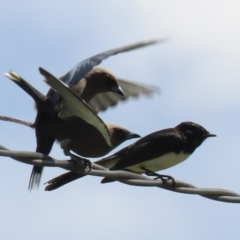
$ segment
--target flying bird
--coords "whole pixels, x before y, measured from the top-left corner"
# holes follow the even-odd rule
[[[109,92],[114,92],[123,97],[123,92],[114,75],[100,68],[94,70],[94,67],[101,63],[105,59],[113,55],[157,43],[166,41],[162,39],[160,40],[143,42],[114,49],[95,55],[82,61],[60,78],[64,83],[71,87],[72,90],[77,92],[81,98],[91,105],[96,112],[106,109],[109,105],[116,105],[119,99],[114,97],[104,96],[100,97],[101,102],[97,99],[92,103],[88,102],[98,93]],[[57,114],[54,114],[57,110],[60,101],[61,101],[59,93],[51,89],[49,91],[46,96],[45,96],[24,81],[17,81],[12,78],[11,73],[6,74],[6,76],[13,80],[33,98],[36,102],[37,114],[33,126],[35,130],[37,142],[36,152],[39,152],[48,155],[50,152],[56,137],[52,132],[51,127],[54,123],[54,120],[58,119]],[[31,175],[29,183],[29,190],[31,190],[35,187],[38,188],[43,168],[38,166],[34,166]],[[126,88],[129,89],[129,96],[132,95],[132,91],[137,91],[133,95],[137,95],[143,93],[149,94],[154,92],[154,90],[145,88],[146,87],[130,83],[128,86],[128,83],[120,80]],[[101,88],[94,87],[96,82],[101,81]]]
[[[199,124],[191,122],[183,122],[173,128],[164,129],[150,134],[142,138],[112,155],[95,162],[95,163],[111,170],[126,170],[141,174],[144,173],[154,175],[157,177],[166,176],[166,175],[155,174],[155,172],[169,168],[187,159],[203,142],[203,141],[209,137],[215,137],[216,135],[209,132]],[[49,185],[46,186],[45,190],[50,191],[60,187],[68,183],[87,175],[80,174],[73,172],[68,172],[47,182]],[[109,178],[104,178],[101,183],[115,181]]]
[[[82,61],[65,74],[59,78],[64,82],[64,83],[70,86],[73,86],[79,83],[79,81],[83,79],[85,75],[91,71],[94,67],[98,65],[104,60],[111,56],[121,53],[129,51],[143,47],[158,43],[163,43],[167,41],[169,39],[165,38],[161,38],[163,39],[156,40],[152,40],[138,43],[122,47],[109,50],[98,54],[88,58]],[[59,98],[59,94],[50,89],[47,95],[52,101],[54,105],[58,102]],[[123,80],[123,85],[125,85],[127,90],[127,88],[128,87],[132,88],[131,84],[127,87],[125,80],[124,82]],[[107,97],[103,100],[108,101]],[[121,79],[119,85],[121,86]],[[131,95],[131,89],[130,91],[130,97]]]

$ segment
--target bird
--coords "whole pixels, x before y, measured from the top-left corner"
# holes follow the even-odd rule
[[[117,89],[115,87],[115,93],[114,91],[102,92],[101,94],[97,94],[94,96],[92,98],[88,103],[91,108],[97,113],[107,110],[109,107],[113,107],[117,105],[119,101],[124,101],[128,99],[129,97],[133,97],[135,98],[139,96],[140,94],[148,96],[150,96],[154,93],[160,93],[160,88],[157,86],[151,86],[147,84],[141,84],[130,81],[127,81],[123,79],[115,77],[120,87],[124,94],[124,95]],[[87,77],[84,77],[78,84],[70,87],[74,92],[78,93],[83,89],[82,86],[83,80]],[[90,70],[89,75],[93,73],[92,72],[101,70],[102,71],[106,71],[110,72],[110,71],[101,67],[95,67],[91,72]],[[81,95],[82,98],[87,102],[85,98]],[[114,76],[113,72],[111,74]],[[96,84],[96,80],[94,83]],[[96,85],[95,90],[97,87]]]
[[[64,83],[70,86],[73,86],[79,83],[84,77],[88,73],[95,67],[101,63],[104,60],[111,56],[121,53],[129,51],[154,44],[159,43],[163,43],[169,40],[166,38],[161,38],[163,39],[145,41],[129,45],[122,47],[109,50],[98,54],[88,58],[82,61],[75,66],[65,74],[59,78],[64,82]],[[59,94],[50,89],[47,94],[47,95],[52,101],[54,105],[58,102],[59,98]],[[122,83],[126,86],[126,90],[127,88],[126,82],[120,80],[119,82],[124,82]],[[106,102],[108,102],[107,96],[104,100]],[[131,85],[127,87],[131,87]],[[121,87],[121,83],[120,84]]]
[[[78,96],[70,87],[62,82],[44,69],[43,68],[39,68],[40,73],[46,78],[45,82],[59,93],[61,97],[61,103],[57,113],[57,121],[50,127],[59,141],[68,140],[67,147],[80,155],[87,157],[96,157],[100,155],[106,155],[112,148],[117,146],[130,138],[141,137],[137,134],[133,133],[122,127],[112,124],[105,124],[102,120],[83,99]]]
[[[86,59],[82,61],[61,77],[60,78],[63,82],[79,93],[79,96],[83,98],[87,102],[91,100],[97,93],[110,91],[115,92],[123,96],[123,93],[117,82],[115,77],[107,71],[98,71],[99,69],[93,69],[104,60],[113,55],[157,43],[158,42],[165,42],[164,38],[159,40],[153,40],[134,44],[106,51]],[[45,96],[28,84],[25,84],[24,81],[13,81],[16,83],[22,88],[35,100],[36,104],[37,112],[34,124],[37,144],[36,151],[48,155],[51,150],[56,137],[52,135],[50,126],[57,118],[56,114],[51,115],[56,111],[60,101],[60,94],[50,89],[46,96]],[[113,100],[108,95],[105,97],[103,96],[99,105],[97,98],[92,105],[92,109],[96,109],[96,112],[107,109],[108,105],[116,105],[119,99],[118,98]],[[30,177],[29,186],[30,191],[34,188],[38,188],[42,174],[43,168],[38,166],[34,166]],[[128,88],[128,82],[123,81],[123,84],[130,90],[129,95],[131,96],[134,89],[136,93],[132,95],[137,95],[143,92],[148,94],[153,92],[152,90],[130,83]],[[99,89],[94,88],[95,84],[91,79],[100,80],[104,87]],[[11,74],[7,74],[7,77],[10,77]]]
[[[95,163],[111,170],[125,170],[141,174],[145,173],[149,175],[158,177],[165,176],[161,179],[174,179],[167,175],[162,175],[155,173],[155,172],[169,168],[185,160],[209,137],[215,137],[216,135],[211,133],[200,125],[190,121],[186,122],[183,122],[173,128],[168,128],[151,133],[132,144],[122,149],[109,157],[103,158],[95,162]],[[47,182],[46,191],[50,191],[58,188],[68,183],[86,175],[75,173],[77,172],[68,172]],[[115,181],[109,178],[103,178],[102,183]]]

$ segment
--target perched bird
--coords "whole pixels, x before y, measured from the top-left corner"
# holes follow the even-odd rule
[[[110,156],[95,162],[95,163],[112,170],[126,170],[141,174],[143,173],[152,174],[160,170],[166,169],[180,163],[189,157],[202,143],[207,137],[215,137],[216,135],[210,133],[200,125],[192,122],[183,122],[174,128],[164,129],[150,134]],[[50,185],[46,186],[45,190],[50,191],[62,186],[62,185],[87,175],[78,174],[74,172],[68,172],[47,182]],[[104,178],[101,183],[109,182],[114,180],[108,178]],[[161,175],[155,174],[155,176],[159,176],[161,179]]]
[[[141,42],[136,44],[110,50],[93,56],[82,61],[60,78],[65,83],[78,93],[80,97],[88,103],[97,93],[110,92],[114,92],[123,96],[123,93],[114,75],[105,70],[99,68],[94,70],[94,67],[101,63],[105,59],[113,55],[153,44],[158,42],[165,41],[163,38],[162,40],[156,41]],[[36,102],[37,113],[34,125],[37,141],[37,146],[36,151],[48,155],[50,152],[56,137],[52,132],[51,127],[58,118],[56,113],[60,100],[60,94],[50,89],[46,97],[43,95],[27,83],[25,81],[13,80],[17,84],[27,92]],[[114,97],[105,96],[103,95],[100,103],[97,98],[91,105],[96,112],[106,109],[109,105],[115,105],[119,99]],[[39,186],[39,184],[43,168],[38,166],[34,166],[31,175],[29,185],[29,190]],[[129,90],[129,94],[131,97],[133,91],[137,92],[132,95],[137,95],[143,92],[148,94],[153,92],[153,90],[137,85],[123,81],[123,85]],[[10,73],[6,75],[11,78]]]
[[[57,121],[55,121],[51,128],[59,141],[68,140],[68,144],[67,148],[72,150],[82,156],[89,157],[96,157],[105,155],[114,148],[126,140],[133,138],[140,137],[138,134],[130,133],[127,129],[111,124],[105,124],[84,100],[72,91],[70,87],[59,80],[42,68],[39,68],[40,72],[46,78],[45,82],[58,92],[62,98],[58,108]]]

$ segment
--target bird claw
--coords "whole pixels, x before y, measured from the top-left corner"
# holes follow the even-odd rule
[[[172,182],[172,187],[173,189],[176,185],[175,179],[171,176],[167,175],[162,175],[158,174],[160,175],[155,178],[154,179],[154,180],[161,179],[165,186],[168,187],[168,180],[171,180]]]
[[[75,171],[79,170],[79,166],[81,168],[88,169],[88,171],[89,173],[92,169],[92,165],[91,161],[85,158],[82,158],[76,155],[70,153],[71,160],[69,160],[69,162],[73,162],[75,166],[76,165],[78,166]]]
[[[78,167],[74,170],[76,171],[80,169],[79,168],[89,169],[88,171],[89,173],[92,169],[92,165],[91,161],[85,158],[82,158],[78,156],[71,153],[69,147],[70,142],[71,144],[71,140],[69,139],[65,139],[60,142],[61,148],[63,149],[64,153],[66,156],[70,156],[71,158],[70,162],[73,162]]]
[[[71,142],[71,140],[69,139],[64,139],[66,140],[62,140],[60,143],[61,148],[62,148],[65,155],[66,156],[71,156],[71,155],[70,151],[69,146]]]
[[[172,187],[173,189],[176,185],[175,179],[172,176],[159,174],[149,170],[144,167],[141,168],[146,172],[144,173],[148,176],[155,176],[154,180],[161,179],[163,183],[167,188],[168,186],[168,180],[171,180],[172,182]]]

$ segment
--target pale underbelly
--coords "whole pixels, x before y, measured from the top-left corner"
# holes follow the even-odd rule
[[[191,155],[180,152],[182,153],[177,154],[173,153],[170,153],[163,155],[160,157],[145,161],[135,165],[125,168],[126,169],[136,172],[141,173],[146,172],[142,170],[141,167],[143,167],[151,171],[155,172],[157,171],[166,169],[178,164],[187,159],[187,158]]]

